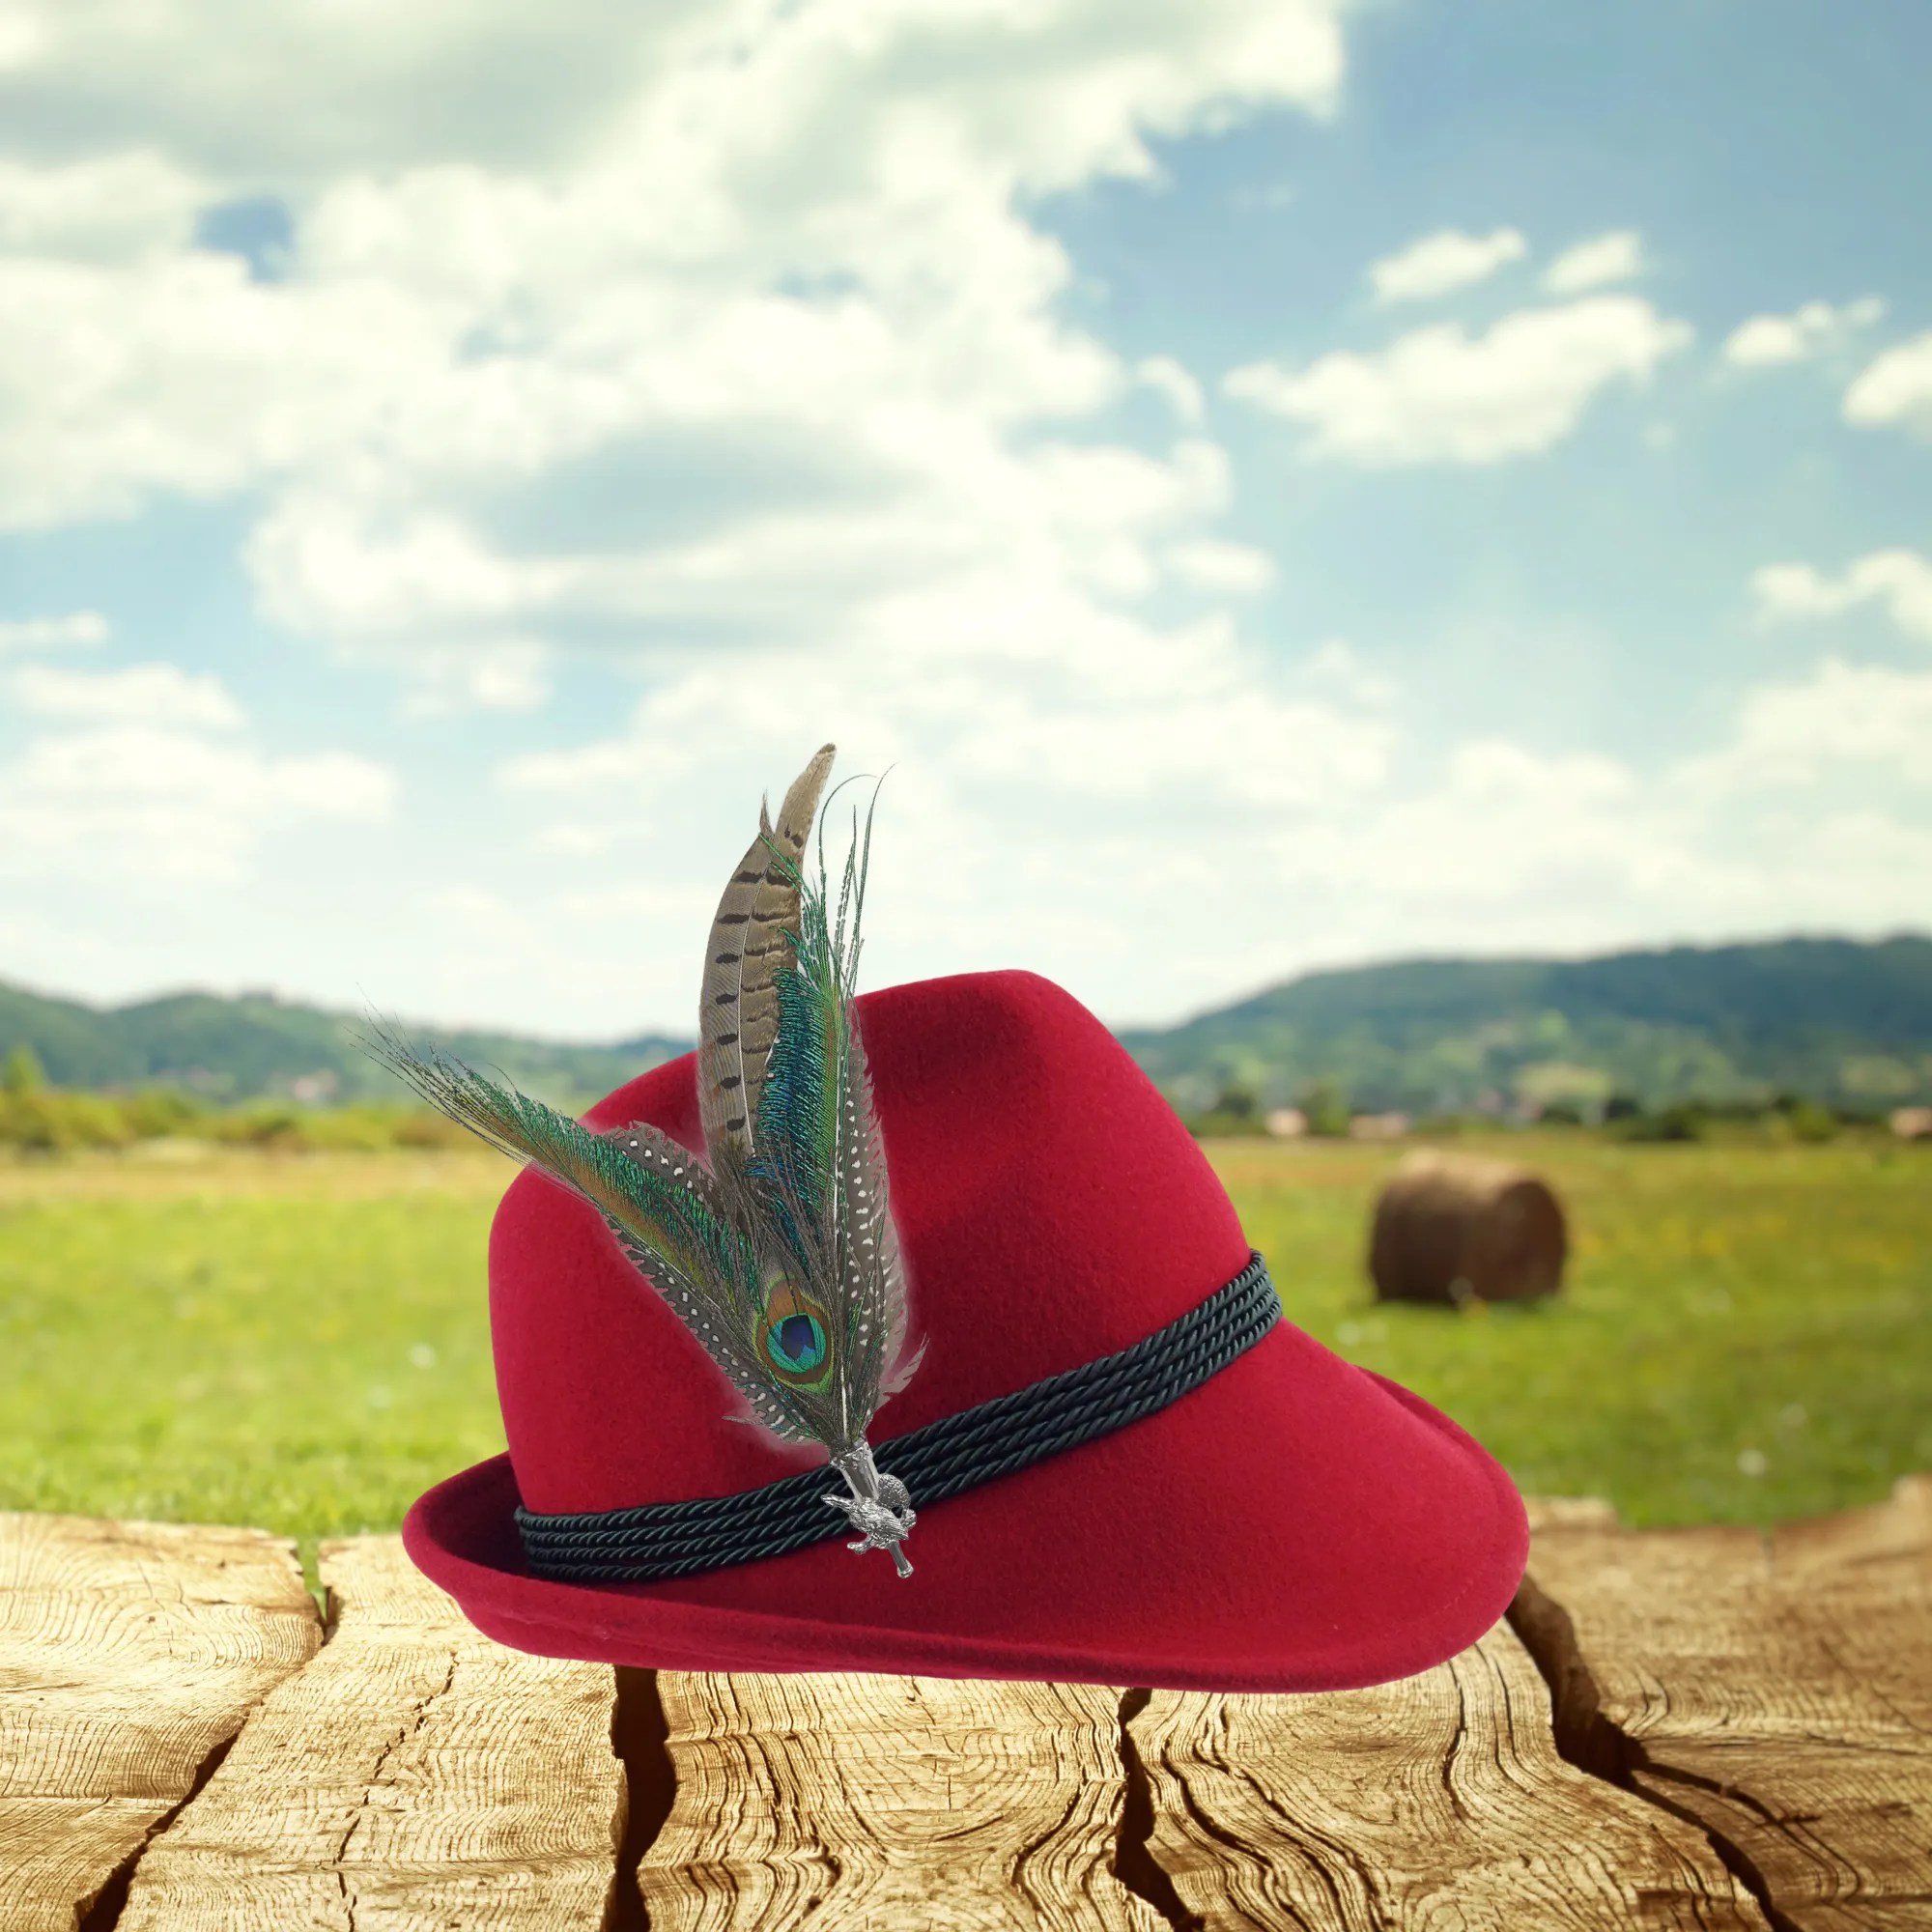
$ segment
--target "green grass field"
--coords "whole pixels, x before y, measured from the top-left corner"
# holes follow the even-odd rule
[[[1631,1521],[1767,1520],[1876,1499],[1899,1472],[1932,1466],[1932,1150],[1849,1140],[1823,1147],[1608,1146],[1582,1134],[1515,1135],[1493,1150],[1535,1163],[1568,1202],[1576,1242],[1567,1293],[1552,1305],[1450,1311],[1372,1305],[1362,1268],[1369,1206],[1397,1151],[1350,1144],[1222,1143],[1209,1149],[1294,1321],[1345,1355],[1409,1384],[1479,1435],[1531,1492],[1607,1494]],[[278,1154],[176,1149],[170,1158],[100,1154],[0,1165],[0,1507],[261,1524],[303,1539],[394,1526],[420,1489],[502,1445],[489,1358],[483,1262],[490,1214],[512,1170],[486,1153]]]
[[[1573,1255],[1562,1297],[1542,1304],[1472,1306],[1466,1311],[1372,1303],[1362,1261],[1373,1196],[1396,1155],[1341,1143],[1278,1151],[1224,1142],[1213,1151],[1251,1238],[1266,1256],[1291,1318],[1344,1355],[1416,1389],[1490,1445],[1528,1493],[1607,1495],[1632,1524],[1774,1520],[1882,1498],[1899,1473],[1932,1467],[1932,1149],[1861,1138],[1819,1146],[1610,1146],[1584,1134],[1546,1134],[1462,1145],[1528,1162],[1552,1182],[1570,1213]]]

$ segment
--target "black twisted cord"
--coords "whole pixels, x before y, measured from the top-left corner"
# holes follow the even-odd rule
[[[1189,1312],[1128,1349],[942,1419],[873,1447],[878,1468],[905,1483],[919,1510],[1140,1420],[1198,1387],[1261,1340],[1282,1317],[1281,1305],[1262,1257],[1255,1253],[1239,1275]],[[518,1508],[516,1518],[532,1573],[552,1580],[617,1582],[664,1579],[776,1556],[851,1532],[844,1516],[824,1510],[829,1469],[813,1468],[742,1493],[595,1513],[543,1516]]]

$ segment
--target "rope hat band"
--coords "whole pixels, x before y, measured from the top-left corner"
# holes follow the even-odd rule
[[[1174,1404],[1251,1349],[1283,1318],[1281,1303],[1262,1257],[1256,1252],[1238,1275],[1193,1309],[1129,1348],[876,1444],[879,1471],[898,1480],[923,1508],[1121,1429]],[[851,1532],[852,1522],[823,1507],[827,1470],[813,1467],[746,1492],[593,1513],[547,1515],[517,1508],[516,1519],[529,1569],[539,1577],[561,1582],[637,1582],[678,1577],[785,1554]]]

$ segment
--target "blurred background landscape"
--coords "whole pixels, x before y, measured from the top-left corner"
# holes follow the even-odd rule
[[[1925,246],[1932,13],[1913,1],[1706,0],[1556,10],[1535,0],[681,1],[620,16],[589,0],[393,8],[291,0],[0,0],[0,1506],[255,1521],[303,1536],[392,1524],[421,1487],[499,1445],[483,1287],[489,1216],[508,1171],[399,1094],[344,1031],[372,1009],[572,1108],[684,1049],[707,921],[757,808],[828,737],[879,792],[864,985],[1017,965],[1050,976],[1105,1020],[1201,1139],[1299,1323],[1473,1428],[1531,1490],[1608,1494],[1634,1521],[1762,1520],[1872,1499],[1932,1449],[1932,253]],[[1364,1266],[1371,1208],[1405,1154],[1453,1145],[1546,1175],[1572,1221],[1562,1293],[1523,1305],[1378,1303]]]
[[[1633,1523],[1777,1520],[1878,1498],[1898,1474],[1932,1465],[1932,942],[1904,938],[1633,953],[1591,962],[1435,961],[1314,976],[1128,1044],[1204,1143],[1296,1322],[1331,1348],[1417,1390],[1479,1434],[1527,1492],[1606,1495]],[[0,1495],[13,1507],[273,1523],[303,1540],[391,1523],[440,1474],[502,1448],[483,1306],[489,1219],[512,1167],[395,1090],[355,1046],[343,1017],[273,999],[186,995],[107,1011],[0,988],[0,1038],[13,1037],[0,1093]],[[1571,1222],[1567,1277],[1553,1298],[1435,1307],[1377,1298],[1366,1267],[1370,1212],[1404,1153],[1431,1146],[1508,1161],[1547,1179]],[[579,1106],[686,1047],[670,1037],[575,1048],[510,1036],[455,1034],[445,1043],[567,1106]]]
[[[1399,1135],[1412,1122],[1601,1124],[1689,1139],[1707,1122],[1776,1119],[1818,1138],[1836,1123],[1898,1122],[1909,1138],[1932,1096],[1932,939],[1905,935],[1877,943],[1813,940],[1626,953],[1589,960],[1424,960],[1308,975],[1166,1030],[1128,1030],[1122,1042],[1179,1112],[1207,1134],[1334,1132]],[[196,1128],[216,1137],[329,1145],[398,1107],[405,1090],[356,1044],[357,1020],[274,997],[184,994],[104,1009],[0,984],[0,1046],[13,1054],[0,1139],[21,1147],[110,1146]],[[468,1029],[434,1036],[460,1058],[498,1067],[530,1094],[578,1110],[648,1068],[689,1050],[692,1038],[650,1035],[597,1047]],[[434,1122],[405,1109],[412,1130],[440,1139]]]

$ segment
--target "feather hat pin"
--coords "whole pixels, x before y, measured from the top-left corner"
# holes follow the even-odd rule
[[[856,825],[833,911],[820,826],[818,877],[808,878],[801,863],[836,749],[825,745],[786,792],[775,830],[761,804],[759,832],[734,871],[714,917],[702,979],[697,1073],[705,1160],[642,1122],[602,1134],[434,1050],[420,1054],[394,1029],[373,1023],[367,1048],[428,1101],[499,1150],[538,1166],[596,1208],[644,1282],[667,1302],[751,1406],[751,1420],[787,1440],[821,1444],[850,1492],[824,1496],[860,1533],[850,1549],[888,1548],[901,1577],[912,1574],[902,1545],[916,1519],[904,1484],[877,1469],[866,1432],[877,1408],[911,1378],[923,1350],[911,1349],[900,1258],[888,1204],[886,1168],[853,1003],[871,827]]]

